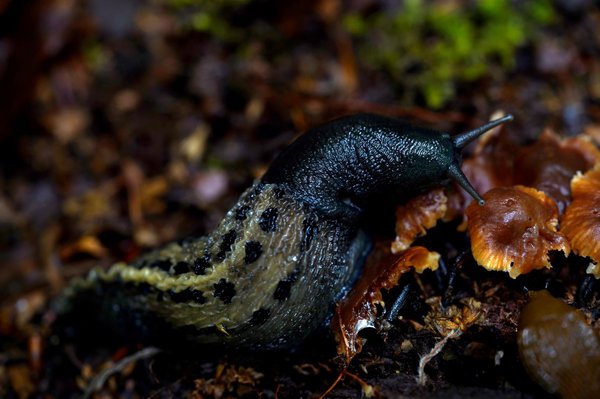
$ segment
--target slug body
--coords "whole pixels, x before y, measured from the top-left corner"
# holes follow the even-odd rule
[[[126,321],[123,330],[137,329],[156,340],[169,334],[200,343],[221,344],[232,347],[277,348],[295,346],[329,319],[333,304],[349,290],[360,272],[372,244],[361,226],[365,210],[392,195],[406,198],[453,178],[480,200],[460,171],[460,148],[483,132],[512,118],[506,117],[457,137],[408,125],[398,120],[374,115],[356,115],[339,119],[309,131],[281,153],[261,180],[248,189],[210,236],[167,245],[144,256],[132,264],[117,264],[107,271],[97,271],[72,286],[64,305],[78,300],[90,303],[103,296],[101,313],[107,312]]]

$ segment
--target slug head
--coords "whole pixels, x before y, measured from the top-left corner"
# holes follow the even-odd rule
[[[431,130],[415,127],[397,119],[370,114],[357,114],[340,118],[309,130],[286,149],[275,159],[261,180],[266,184],[280,184],[292,196],[330,217],[354,220],[370,207],[382,208],[383,203],[400,198],[409,198],[433,186],[438,185],[451,178],[456,181],[480,203],[484,203],[460,170],[462,147],[493,127],[512,119],[508,116],[489,123],[479,128],[454,137]]]
[[[454,158],[448,167],[447,172],[448,176],[456,182],[476,200],[482,206],[485,202],[468,180],[460,168],[461,156],[461,150],[468,144],[479,137],[486,132],[497,126],[514,119],[512,115],[507,115],[503,117],[492,121],[482,126],[458,135],[451,138],[454,151]]]
[[[408,192],[412,194],[427,189],[433,185],[437,185],[450,179],[455,181],[481,205],[485,202],[463,173],[460,166],[462,162],[462,151],[465,146],[492,128],[513,119],[512,114],[502,118],[495,120],[475,129],[455,136],[426,129],[412,127],[407,129],[399,125],[396,129],[389,129],[386,138],[387,153],[393,154],[386,160],[388,167],[380,166],[372,169],[377,170],[383,170],[385,175],[390,176],[387,184],[391,187],[400,188],[400,192]],[[413,188],[415,191],[409,192],[409,188]]]

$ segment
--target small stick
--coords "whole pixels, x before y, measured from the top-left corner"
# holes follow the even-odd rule
[[[122,359],[113,366],[103,371],[93,378],[86,390],[83,396],[83,399],[89,398],[95,392],[103,386],[111,375],[121,371],[128,365],[139,360],[150,358],[161,352],[160,349],[153,347],[148,347]]]
[[[419,362],[418,375],[417,381],[420,386],[424,386],[427,381],[427,376],[424,370],[426,366],[434,357],[438,355],[447,343],[449,339],[457,337],[461,334],[461,331],[458,329],[453,330],[433,347],[431,351],[427,354],[422,357]]]

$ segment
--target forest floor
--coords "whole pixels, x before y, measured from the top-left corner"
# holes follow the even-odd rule
[[[556,19],[549,25],[527,33],[529,40],[515,48],[510,69],[493,66],[477,80],[453,82],[451,98],[432,111],[431,102],[438,98],[409,83],[422,79],[419,66],[404,68],[402,78],[365,64],[364,53],[339,21],[348,12],[368,15],[385,6],[385,1],[357,1],[342,7],[337,1],[315,0],[289,5],[274,1],[241,1],[239,9],[224,9],[231,25],[222,28],[218,19],[207,33],[198,15],[193,29],[183,23],[189,15],[167,1],[8,0],[0,5],[0,398],[122,397],[218,397],[333,397],[484,397],[488,398],[541,397],[547,395],[530,380],[519,361],[515,342],[519,312],[527,301],[527,290],[544,288],[578,305],[597,323],[600,284],[586,280],[582,260],[556,255],[553,270],[538,270],[514,280],[504,273],[486,271],[468,261],[456,276],[453,297],[457,301],[471,296],[482,304],[483,320],[448,340],[425,326],[425,317],[447,293],[446,271],[405,274],[397,288],[383,294],[390,304],[407,283],[412,297],[400,317],[364,333],[364,349],[345,367],[336,354],[336,345],[326,331],[291,353],[210,353],[201,348],[182,354],[145,347],[96,343],[96,337],[83,337],[81,345],[55,343],[50,304],[75,277],[119,261],[131,261],[144,252],[169,241],[209,233],[245,189],[264,172],[276,154],[303,131],[339,115],[366,111],[403,118],[413,123],[443,131],[458,132],[476,127],[499,109],[516,117],[506,132],[522,144],[533,142],[548,126],[566,137],[585,132],[600,137],[600,10],[590,1],[555,1]],[[451,223],[440,226],[421,242],[448,255],[462,252],[467,238]],[[386,252],[395,236],[382,233],[375,248]],[[419,373],[420,363],[442,340],[444,345]],[[578,296],[586,281],[592,293],[583,300]],[[449,266],[455,257],[444,259]]]

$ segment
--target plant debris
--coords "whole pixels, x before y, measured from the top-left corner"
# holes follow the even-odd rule
[[[207,397],[219,399],[233,395],[235,397],[242,397],[254,392],[258,394],[257,387],[264,375],[249,367],[239,367],[234,365],[220,364],[217,368],[214,378],[208,379],[199,379],[195,380],[195,389],[191,396],[198,399]]]
[[[343,355],[347,364],[362,348],[362,340],[359,336],[360,331],[366,328],[374,328],[378,312],[378,306],[385,307],[381,290],[389,290],[397,285],[401,275],[413,268],[420,274],[425,270],[436,270],[438,266],[439,254],[429,251],[423,247],[412,247],[388,260],[387,266],[382,268],[382,264],[368,265],[365,269],[361,278],[348,296],[338,304],[335,313],[332,323],[332,328],[338,342],[337,350],[339,355]]]

